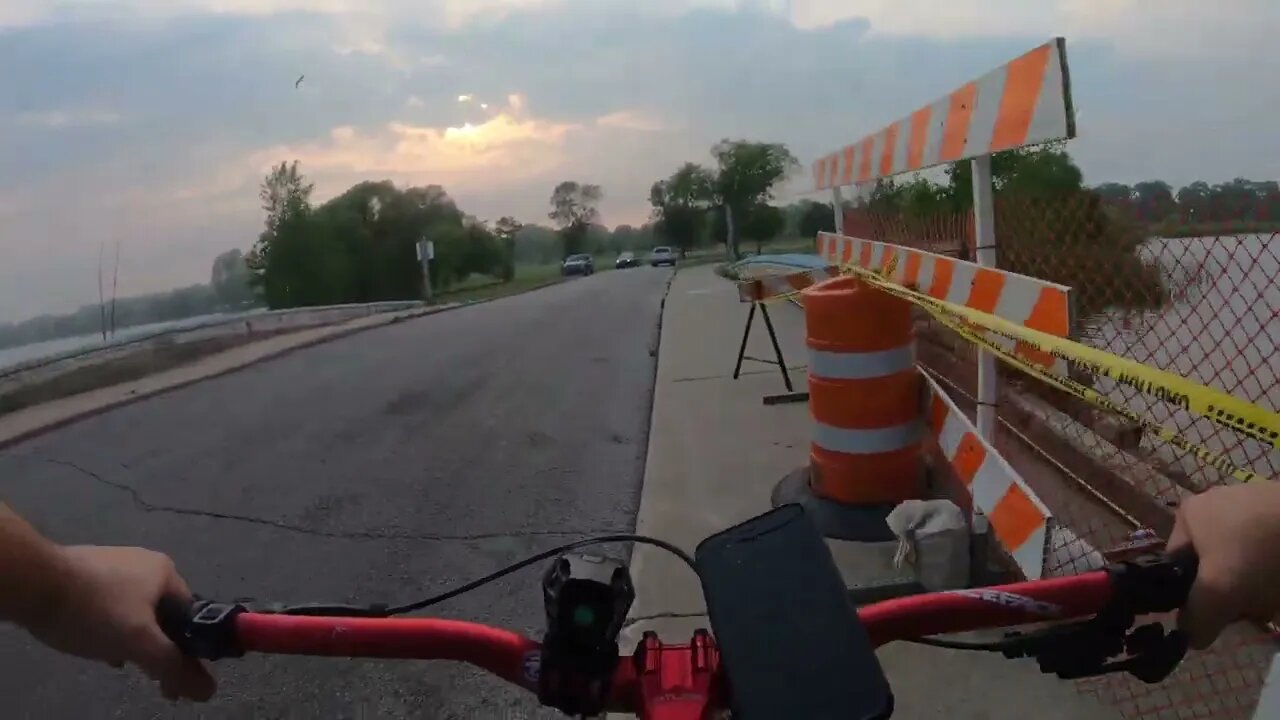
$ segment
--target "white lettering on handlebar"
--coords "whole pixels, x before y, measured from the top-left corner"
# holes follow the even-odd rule
[[[1003,606],[1017,609],[1027,613],[1049,618],[1062,616],[1063,612],[1061,606],[1037,600],[1023,595],[988,589],[963,589],[949,592]]]
[[[530,684],[536,685],[540,680],[541,658],[541,650],[527,651],[522,660],[522,666],[525,680]]]

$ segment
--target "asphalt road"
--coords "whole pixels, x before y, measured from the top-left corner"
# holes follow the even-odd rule
[[[633,529],[643,475],[661,303],[672,272],[641,267],[574,280],[535,292],[368,331],[100,415],[0,452],[0,496],[55,540],[67,543],[144,545],[169,552],[196,592],[212,597],[292,601],[401,602],[450,588],[538,551],[596,533],[625,532]],[[253,656],[219,664],[220,695],[206,706],[170,705],[140,675],[59,656],[10,628],[0,628],[0,715],[6,718],[548,718],[534,700],[473,669],[444,664]],[[542,630],[539,566],[440,606],[435,615],[481,621],[535,634]]]

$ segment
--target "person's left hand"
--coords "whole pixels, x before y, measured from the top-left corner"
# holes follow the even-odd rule
[[[160,684],[163,695],[172,700],[183,698],[199,701],[209,700],[216,688],[215,680],[199,660],[185,655],[162,633],[156,618],[156,608],[161,597],[169,595],[186,600],[191,599],[191,592],[167,555],[139,548],[87,546],[60,547],[64,560],[65,575],[60,596],[38,622],[28,625],[28,630],[38,639],[54,649],[88,659],[103,661],[117,668],[131,662]]]

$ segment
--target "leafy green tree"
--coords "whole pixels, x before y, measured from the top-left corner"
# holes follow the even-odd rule
[[[905,190],[892,178],[881,178],[876,180],[871,192],[866,200],[866,205],[869,210],[876,213],[889,213],[902,210],[905,203]]]
[[[1108,182],[1095,187],[1094,190],[1104,201],[1115,204],[1127,204],[1134,200],[1136,196],[1134,189],[1125,184],[1112,182]]]
[[[1209,184],[1203,181],[1196,181],[1180,189],[1176,196],[1176,201],[1183,219],[1191,222],[1212,220],[1210,210],[1213,191]]]
[[[682,256],[699,241],[702,235],[702,227],[712,195],[713,176],[709,171],[693,163],[686,163],[666,180],[655,182],[650,189],[650,202],[657,232],[680,250]]]
[[[835,232],[835,225],[834,212],[831,204],[815,202],[804,203],[803,213],[799,220],[798,234],[805,239],[814,238],[821,232]]]
[[[902,189],[902,199],[904,211],[909,217],[915,220],[931,217],[948,210],[950,206],[950,197],[947,189],[920,177],[905,184]]]
[[[443,189],[436,185],[398,189],[391,181],[361,182],[315,209],[309,203],[311,187],[297,170],[297,164],[283,163],[264,179],[261,191],[267,226],[247,261],[269,306],[278,307],[419,298],[423,289],[420,265],[416,253],[417,244],[424,239],[434,241],[437,250],[431,269],[433,286],[443,289],[473,274],[485,274],[504,279],[513,276],[512,254],[498,236],[484,225],[461,212]]]
[[[740,232],[742,237],[755,242],[756,246],[756,253],[760,255],[764,243],[775,238],[785,228],[785,216],[781,209],[772,205],[761,203],[749,207],[745,213]]]
[[[299,245],[305,240],[307,217],[310,212],[310,196],[315,186],[305,181],[296,160],[292,163],[282,162],[266,175],[260,187],[259,197],[266,215],[264,229],[251,251],[247,262],[254,285],[271,307],[289,306],[300,289],[301,278],[298,273],[300,253]]]
[[[1149,222],[1158,222],[1174,214],[1177,210],[1177,205],[1170,184],[1156,179],[1137,183],[1133,188],[1134,199],[1139,217]]]
[[[1078,192],[1083,188],[1083,174],[1060,143],[1030,148],[1023,148],[995,153],[991,157],[993,187],[997,193],[1005,191],[1024,197],[1053,197]],[[951,165],[947,171],[950,182],[950,199],[955,210],[971,208],[973,203],[971,162],[959,162]]]
[[[515,238],[524,225],[510,216],[504,216],[495,223],[494,233],[501,242],[503,251],[501,277],[504,282],[509,282],[515,278]]]
[[[775,186],[800,164],[784,144],[725,139],[713,146],[712,154],[718,164],[712,187],[714,204],[727,209],[734,219],[734,223],[728,223],[725,234],[728,251],[731,257],[739,257],[738,237],[742,220],[752,208],[773,199]]]
[[[552,209],[548,216],[559,226],[563,244],[562,258],[582,252],[587,242],[590,228],[599,218],[598,205],[604,196],[599,185],[583,184],[573,181],[563,181],[555,187],[550,198]]]
[[[221,254],[215,258],[212,267],[210,285],[221,304],[226,307],[235,308],[251,303],[255,297],[250,282],[249,272],[242,250],[234,249]]]

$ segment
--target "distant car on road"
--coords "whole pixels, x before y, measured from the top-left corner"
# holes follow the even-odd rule
[[[670,247],[662,246],[653,248],[650,254],[649,261],[651,266],[656,267],[664,265],[675,267],[677,263],[677,256]]]
[[[640,263],[633,252],[628,251],[620,254],[615,263],[615,269],[621,269],[640,266]]]
[[[568,257],[562,262],[562,273],[565,276],[578,275],[588,276],[594,273],[594,266],[592,257],[587,254],[575,254]]]

